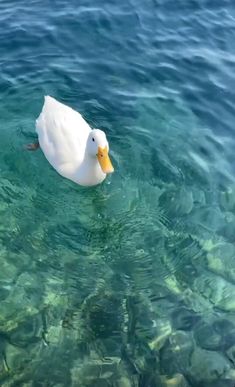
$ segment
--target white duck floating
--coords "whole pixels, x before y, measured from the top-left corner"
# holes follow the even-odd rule
[[[75,111],[71,108],[57,101],[53,97],[46,96],[43,108],[41,113],[36,121],[36,131],[38,135],[38,143],[29,145],[28,150],[35,150],[40,146],[45,156],[49,162],[60,175],[71,180],[80,185],[85,186],[91,186],[99,184],[106,178],[106,174],[114,172],[114,170],[108,154],[109,152],[109,145],[104,132],[98,129],[92,129],[79,113]]]

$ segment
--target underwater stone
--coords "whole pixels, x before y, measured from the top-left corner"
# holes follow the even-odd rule
[[[80,360],[77,365],[75,364],[71,371],[72,386],[76,387],[79,386],[95,386],[99,384],[101,386],[106,386],[106,381],[112,379],[117,376],[118,368],[120,362],[120,358],[116,358],[112,357],[112,358],[100,360],[88,360],[81,364]]]
[[[219,201],[221,206],[223,210],[228,211],[234,211],[235,207],[235,187],[231,187],[228,191],[222,192],[220,194]]]
[[[30,350],[23,349],[15,346],[8,343],[6,346],[5,352],[6,362],[10,372],[17,372],[17,370],[21,370],[25,368],[32,360],[33,352],[32,354]]]
[[[6,285],[6,286],[0,288],[0,302],[4,301],[9,295],[10,291],[10,286]]]
[[[113,336],[114,332],[116,336],[121,334],[121,332],[123,321],[123,313],[121,302],[119,298],[112,294],[99,294],[96,298],[92,299],[83,311],[84,317],[89,327],[91,337],[96,338],[105,339]]]
[[[136,186],[128,185],[128,187],[125,185],[121,187],[120,186],[111,192],[109,192],[109,194],[106,199],[105,204],[106,208],[108,208],[108,210],[111,216],[120,216],[120,214],[125,214],[131,211],[135,210],[136,207],[138,207],[139,201],[139,191]]]
[[[196,384],[212,382],[217,380],[223,378],[230,369],[230,364],[228,360],[219,353],[205,350],[199,348],[195,348],[191,358],[191,366],[188,371],[190,378]]]
[[[39,314],[31,317],[29,317],[14,330],[9,333],[10,342],[18,347],[24,348],[30,345],[38,342],[41,341],[42,322],[41,317]]]
[[[225,223],[224,214],[221,212],[219,207],[207,207],[205,208],[201,207],[203,208],[198,208],[193,211],[192,214],[191,221],[196,225],[198,225],[204,228],[204,235],[207,229],[208,230],[215,232],[223,227]]]
[[[213,310],[213,306],[208,299],[207,299],[200,294],[188,288],[184,292],[182,296],[184,303],[188,308],[192,309],[195,313],[199,314],[206,313],[208,314],[208,312]]]
[[[8,263],[5,259],[2,259],[0,260],[1,264],[0,277],[0,281],[1,287],[5,285],[6,285],[10,286],[14,281],[17,275],[18,269],[12,264]]]
[[[170,377],[170,378],[166,376],[162,376],[160,377],[161,381],[161,387],[189,387],[189,385],[187,381],[183,375],[181,374],[175,374],[174,376]]]
[[[205,205],[206,203],[206,199],[204,191],[196,187],[192,187],[191,190],[192,188],[193,201],[194,205],[200,207]]]
[[[235,383],[235,369],[233,368],[230,369],[226,372],[225,377],[226,379],[233,380]]]
[[[61,292],[63,295],[64,285],[64,280],[60,278],[56,278],[55,276],[47,278],[46,279],[44,285],[44,303],[47,305],[52,304],[53,306],[56,304],[61,304],[60,296]],[[66,297],[63,297],[63,302],[65,298]],[[65,260],[64,256],[63,259]]]
[[[14,330],[21,324],[34,315],[38,314],[38,309],[41,305],[40,303],[41,299],[41,295],[40,288],[37,277],[31,273],[22,273],[17,279],[16,283],[11,287],[8,296],[1,303],[0,326],[0,330],[6,333],[10,331]]]
[[[193,310],[190,310],[183,306],[182,307],[178,307],[172,314],[172,323],[173,327],[177,330],[190,330],[197,323],[200,318]]]
[[[157,319],[155,323],[156,329],[156,336],[149,344],[150,349],[152,350],[159,351],[164,345],[166,341],[172,332],[172,328],[170,322],[166,319]]]
[[[47,328],[46,337],[46,342],[53,345],[58,344],[62,341],[63,335],[63,328],[59,325],[60,326],[55,326],[51,325]]]
[[[234,380],[230,379],[225,376],[226,377],[217,380],[213,380],[212,382],[205,381],[207,382],[200,382],[198,385],[197,383],[197,387],[234,387]],[[191,386],[194,387],[194,385]]]
[[[207,323],[203,321],[201,322],[195,326],[194,332],[194,336],[198,345],[202,348],[210,350],[215,350],[220,349],[223,342],[223,339],[219,333],[214,330],[211,321]]]
[[[179,189],[173,188],[162,193],[160,197],[159,198],[159,205],[168,216],[183,215],[187,215],[192,211],[193,207],[193,199],[192,192],[188,189],[187,189],[183,187]]]
[[[44,292],[44,297],[43,302],[45,307],[51,306],[51,307],[55,308],[59,307],[60,308],[63,310],[65,310],[66,306],[66,302],[64,301],[67,301],[66,297],[60,296],[58,293],[60,292],[53,292],[50,288],[46,286],[46,288]]]
[[[235,345],[232,345],[226,352],[226,354],[230,361],[234,364],[235,364]]]
[[[169,275],[164,281],[166,286],[172,293],[176,295],[180,295],[183,291],[184,290],[180,283],[179,282],[174,275]]]
[[[8,380],[6,383],[1,384],[1,387],[12,387],[16,386],[25,387],[33,387],[35,386],[35,382],[33,381],[26,381],[28,382],[24,381],[24,383],[21,379],[21,381],[15,380],[17,381],[13,381],[14,380],[14,376],[11,384],[10,384]],[[53,387],[57,387],[57,385],[53,385]],[[24,375],[22,379],[26,379],[24,377]]]
[[[221,226],[223,227],[219,228],[218,233],[220,235],[226,240],[231,243],[234,243],[235,241],[235,235],[234,231],[235,227],[235,216],[231,214],[228,215],[226,212],[225,219],[225,223]]]
[[[234,312],[235,310],[235,293],[233,289],[233,294],[231,291],[231,294],[227,295],[225,295],[223,299],[220,300],[220,302],[218,302],[217,307],[224,311],[229,312]]]
[[[43,278],[41,278],[39,282],[38,277],[35,273],[29,272],[25,272],[21,274],[18,276],[14,289],[14,295],[16,299],[17,297],[18,292],[22,294],[24,293],[24,297],[22,301],[20,302],[27,302],[34,306],[41,305],[43,288]]]
[[[116,387],[131,387],[133,386],[130,380],[126,377],[122,377],[113,385]]]
[[[227,314],[224,318],[218,318],[213,322],[212,329],[213,330],[218,333],[222,338],[223,336],[223,341],[221,345],[226,349],[230,347],[231,345],[235,340],[235,322],[233,317],[231,315],[231,320]]]
[[[235,311],[235,285],[228,282],[224,279],[208,271],[203,274],[194,281],[193,287],[194,291],[200,293],[206,298],[215,306],[220,309],[224,311]]]
[[[25,252],[24,249],[21,249],[17,250],[17,248],[15,252],[11,251],[6,255],[6,259],[9,263],[10,264],[16,265],[17,269],[18,269],[18,273],[23,273],[26,271],[30,270],[30,268],[35,267],[35,261],[36,260],[32,259],[32,256]],[[20,252],[20,260],[19,257],[19,250]],[[16,263],[17,261],[17,265]]]
[[[190,359],[194,349],[194,342],[191,334],[181,331],[176,331],[170,336],[164,348],[160,351],[161,365],[161,370],[165,373],[171,375],[178,373],[183,373],[187,370],[190,365]]]
[[[230,243],[223,242],[219,242],[211,248],[209,250],[207,254],[207,257],[208,269],[217,274],[221,275],[230,280],[235,282],[235,249],[234,244]]]
[[[219,236],[222,236],[221,240],[224,240],[234,244],[235,240],[235,235],[234,231],[235,223],[235,214],[233,209],[233,212],[225,212],[223,213],[224,217],[224,221],[220,226],[217,233],[218,233]]]
[[[5,300],[1,304],[0,326],[0,330],[6,333],[11,331],[15,329],[28,318],[36,314],[38,314],[38,310],[34,306],[30,305],[30,302],[25,302],[24,297],[25,295],[23,291],[15,298],[10,296]]]
[[[3,336],[0,336],[0,385],[2,386],[1,380],[2,381],[6,377],[9,371],[9,368],[6,362],[5,355],[6,340],[5,339]]]

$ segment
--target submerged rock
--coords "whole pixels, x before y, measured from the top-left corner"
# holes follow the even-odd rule
[[[150,343],[149,341],[149,346],[152,350],[159,351],[164,345],[166,341],[171,334],[172,333],[172,329],[171,325],[169,321],[165,319],[157,319],[156,323],[155,321],[156,336]]]
[[[18,382],[21,378],[28,381],[29,373],[32,377],[33,370],[36,364],[38,354],[39,356],[40,347],[38,344],[29,346],[27,349],[19,348],[14,345],[7,343],[4,354],[5,354],[5,363],[9,373],[12,377],[14,382],[16,383],[12,385],[22,385]]]
[[[230,361],[235,365],[235,345],[232,345],[226,352],[226,354]]]
[[[114,336],[120,335],[123,322],[123,312],[122,307],[121,300],[113,294],[102,294],[102,293],[89,300],[86,305],[83,309],[83,315],[88,325],[90,333],[90,338],[97,338],[104,339]]]
[[[205,313],[208,314],[208,313],[212,313],[213,309],[213,304],[206,298],[205,298],[203,294],[199,294],[199,293],[188,288],[184,292],[182,297],[185,305],[192,310],[198,315]]]
[[[32,344],[36,343],[40,341],[41,341],[42,323],[40,314],[36,315],[28,318],[14,330],[9,333],[9,337],[11,344],[12,344],[18,347],[25,348]]]
[[[207,230],[214,232],[218,231],[221,227],[223,227],[225,223],[224,214],[223,214],[218,206],[211,206],[210,204],[210,206],[198,208],[195,209],[190,216],[191,218],[191,222],[193,222],[193,224],[204,228],[204,235]]]
[[[202,348],[210,350],[215,350],[220,349],[223,343],[223,339],[221,335],[213,329],[212,324],[210,321],[208,323],[203,321],[201,322],[195,326],[194,332],[194,336],[198,345]]]
[[[184,292],[183,291],[184,289],[180,283],[176,278],[174,275],[170,275],[166,278],[164,279],[165,285],[173,295],[179,295]]]
[[[212,350],[216,350],[223,351],[228,349],[235,340],[235,323],[234,319],[227,316],[223,318],[215,317],[216,316],[207,317],[207,320],[202,321],[197,324],[194,329],[194,336],[197,343],[200,347],[205,349]]]
[[[122,376],[120,379],[115,382],[114,387],[133,387],[133,385],[130,379],[127,377]]]
[[[56,326],[50,325],[47,330],[45,334],[44,340],[44,344],[47,345],[58,345],[62,342],[63,336],[63,328],[59,325],[60,326]]]
[[[220,203],[221,208],[226,211],[231,211],[232,213],[235,209],[235,187],[233,186],[226,191],[220,193],[219,201]]]
[[[25,294],[23,290],[19,292],[17,297],[13,296],[9,296],[1,305],[0,326],[1,331],[5,332],[9,332],[16,329],[16,328],[28,318],[37,314],[38,314],[38,311],[31,303],[24,300]]]
[[[174,187],[170,190],[163,192],[159,198],[159,204],[160,206],[166,214],[170,217],[178,216],[187,215],[192,211],[193,207],[193,197],[192,192],[188,189],[184,187],[178,189]]]
[[[89,360],[85,360],[85,362],[81,364],[81,361],[75,362],[73,367],[71,370],[71,376],[72,386],[77,387],[89,386],[92,387],[97,385],[101,386],[107,386],[114,382],[117,379],[120,360],[120,358],[116,358],[111,358],[101,360],[99,359]]]
[[[160,353],[160,357],[161,371],[169,375],[173,375],[179,372],[183,374],[190,366],[191,355],[192,355],[194,348],[194,342],[191,334],[181,331],[176,331],[170,336],[166,344]]]
[[[221,275],[231,281],[235,282],[235,249],[234,244],[230,243],[223,242],[221,241],[208,250],[207,255],[207,257],[208,269],[217,274]]]
[[[235,285],[228,282],[224,279],[206,270],[203,274],[194,281],[193,289],[204,297],[208,299],[214,306],[221,310],[230,312],[235,311]]]
[[[225,224],[223,224],[221,228],[218,230],[218,234],[220,235],[226,240],[231,243],[234,243],[235,241],[235,235],[234,231],[235,227],[235,217],[234,215],[229,213],[225,215]]]
[[[190,378],[195,385],[207,385],[206,383],[214,382],[224,378],[230,369],[230,364],[228,360],[223,356],[219,353],[205,350],[199,348],[195,348],[191,358],[191,365],[188,370],[188,374]]]
[[[189,387],[189,385],[187,381],[183,375],[181,374],[175,374],[175,375],[171,377],[163,376],[160,377],[161,383],[161,387]]]
[[[220,349],[224,348],[226,349],[232,344],[230,343],[235,341],[235,321],[233,317],[229,318],[229,316],[225,316],[224,318],[216,318],[213,323],[212,326],[212,330],[213,330],[220,335],[223,339],[222,344],[222,348]]]
[[[197,314],[192,310],[187,309],[186,307],[182,306],[183,307],[178,307],[172,314],[172,324],[176,330],[191,330],[196,323],[197,323],[200,318],[198,314]]]
[[[8,262],[4,259],[1,259],[1,265],[0,278],[0,282],[1,288],[8,285],[10,287],[12,287],[15,280],[17,276],[18,270],[16,266],[15,265]],[[1,291],[0,293],[0,298],[1,296]]]
[[[192,191],[194,206],[199,207],[205,206],[206,202],[206,197],[204,191],[197,187],[192,187]]]

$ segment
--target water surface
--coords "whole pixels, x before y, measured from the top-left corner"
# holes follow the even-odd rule
[[[235,134],[234,130],[235,96],[235,6],[231,0],[212,1],[130,0],[121,4],[114,1],[40,1],[6,1],[0,3],[0,165],[1,171],[0,194],[0,263],[0,298],[1,302],[0,325],[0,378],[2,386],[143,387],[168,386],[233,387],[235,382],[234,353],[235,325]],[[108,135],[115,172],[100,186],[84,189],[60,177],[50,166],[40,151],[33,153],[24,150],[24,145],[35,140],[35,121],[42,107],[44,95],[51,95],[82,113],[91,126],[103,129]]]

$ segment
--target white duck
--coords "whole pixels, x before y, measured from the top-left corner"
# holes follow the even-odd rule
[[[35,150],[40,146],[45,156],[49,162],[60,175],[71,180],[80,185],[87,186],[97,185],[103,181],[108,173],[112,173],[114,169],[112,165],[108,154],[109,150],[109,145],[104,132],[98,129],[92,129],[79,113],[67,106],[57,101],[53,97],[46,96],[43,108],[41,113],[36,121],[36,131],[38,135],[38,143],[28,145],[28,150]]]

